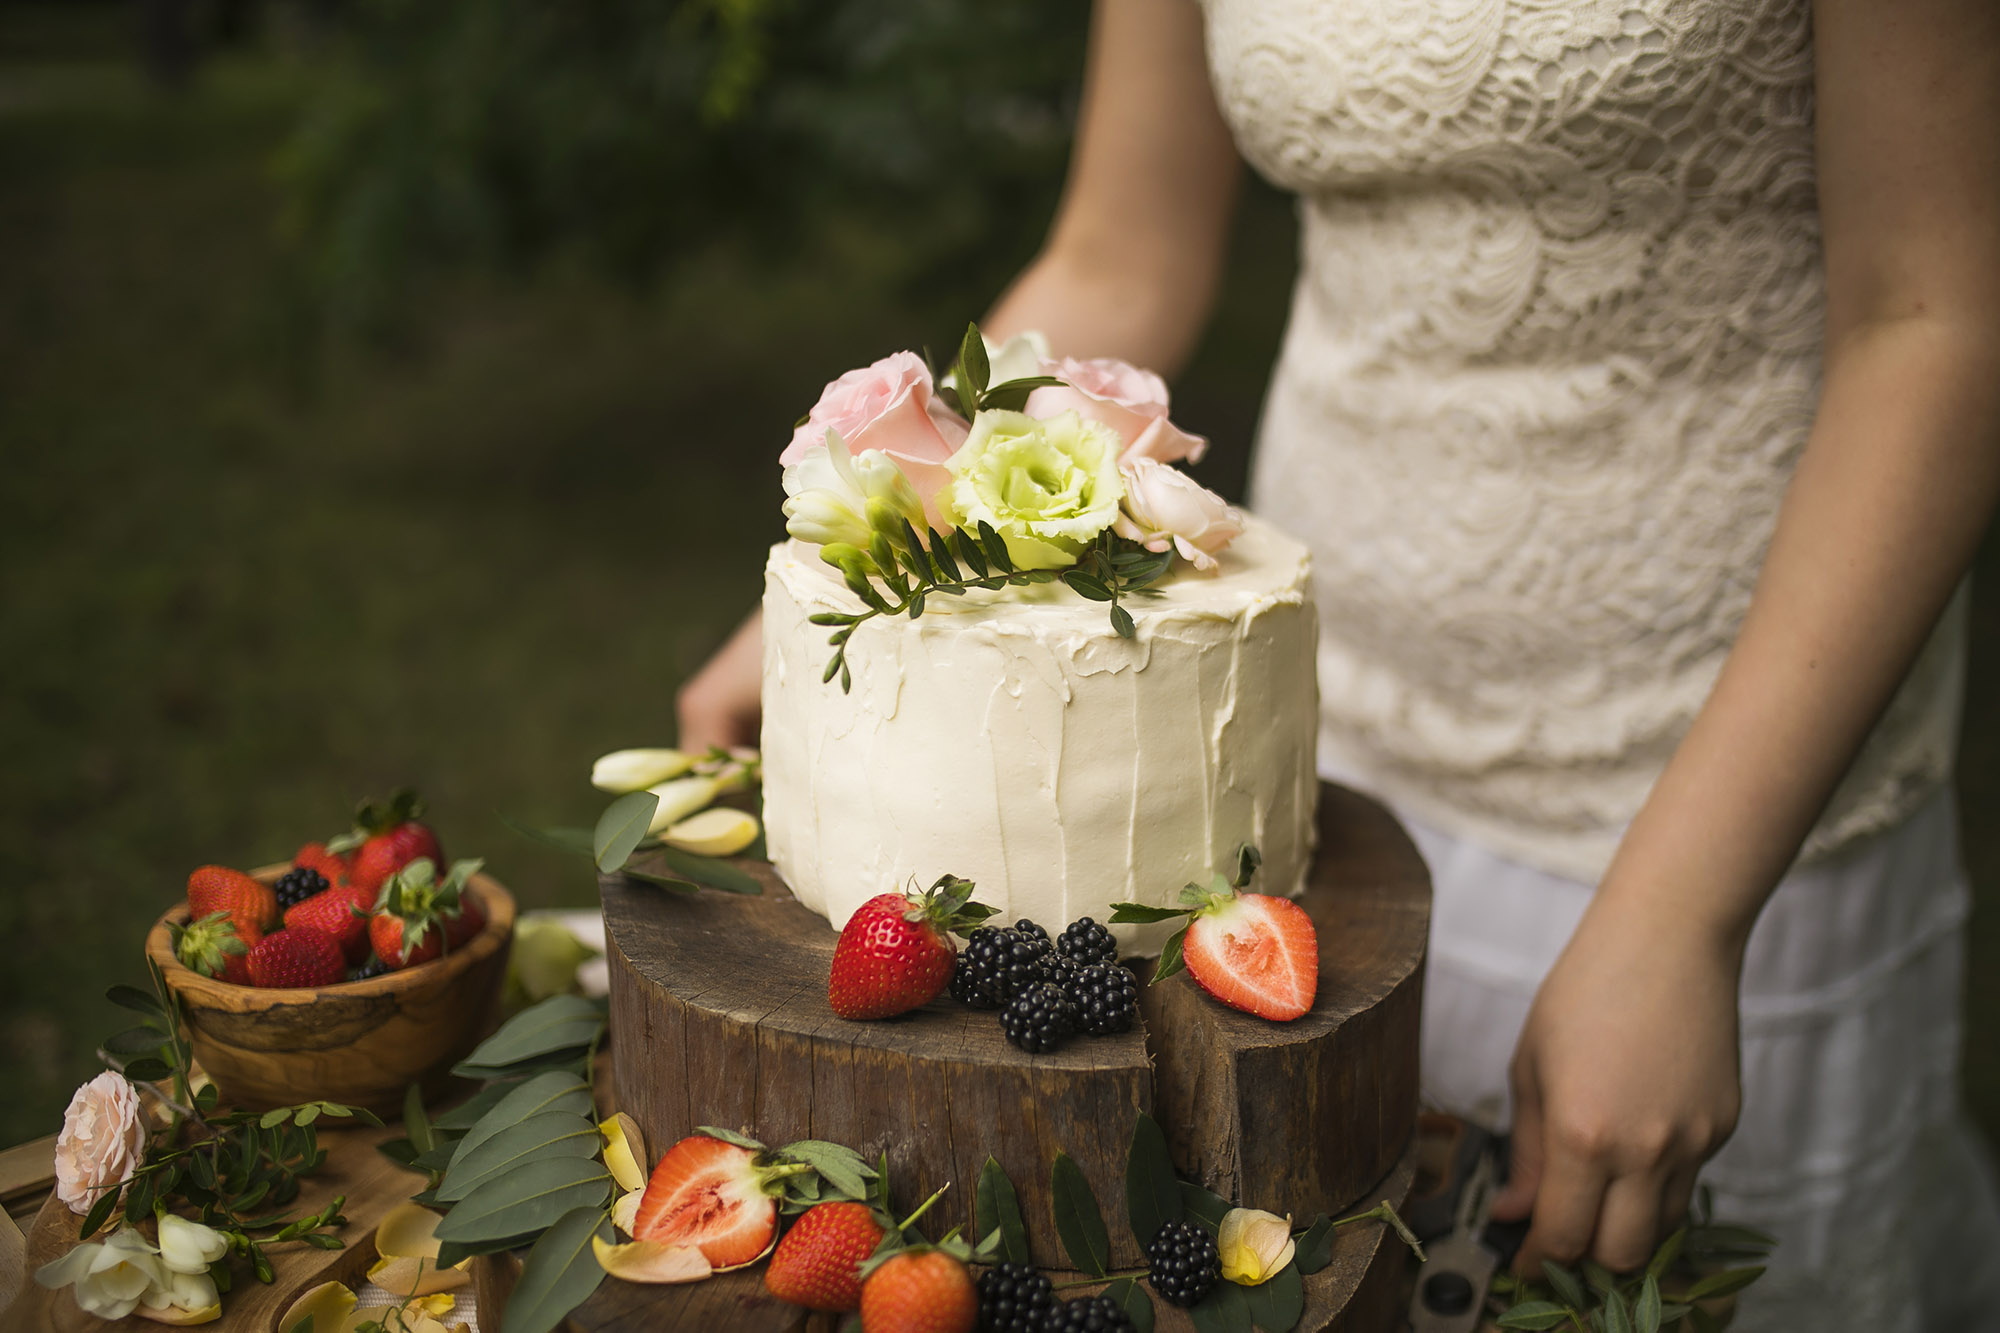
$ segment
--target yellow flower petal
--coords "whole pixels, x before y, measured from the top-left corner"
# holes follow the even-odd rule
[[[638,1241],[616,1245],[607,1243],[600,1237],[592,1237],[593,1250],[602,1268],[609,1275],[629,1282],[657,1284],[690,1282],[708,1278],[713,1271],[711,1264],[697,1247],[668,1245],[658,1241]]]
[[[351,1321],[357,1302],[356,1294],[342,1283],[328,1282],[308,1290],[299,1297],[278,1320],[276,1327],[280,1330],[289,1330],[310,1315],[316,1333],[341,1333]]]
[[[647,1180],[643,1135],[636,1123],[627,1113],[619,1112],[601,1123],[600,1131],[605,1141],[603,1159],[606,1167],[621,1189],[628,1191],[642,1190]]]
[[[377,1253],[385,1257],[418,1257],[435,1259],[441,1246],[434,1233],[442,1219],[441,1215],[417,1204],[407,1202],[398,1205],[387,1212],[378,1225],[374,1238]]]
[[[1256,1209],[1236,1208],[1226,1214],[1219,1229],[1217,1243],[1222,1265],[1222,1275],[1230,1281],[1247,1286],[1258,1285],[1274,1276],[1291,1262],[1296,1248],[1290,1229],[1290,1219]]]
[[[219,1302],[196,1310],[187,1310],[177,1306],[159,1307],[140,1305],[132,1312],[143,1319],[162,1324],[182,1326],[204,1324],[220,1319],[221,1307]],[[319,1326],[315,1320],[315,1328]]]
[[[718,785],[713,778],[695,775],[682,777],[656,784],[648,789],[658,798],[658,804],[647,832],[654,834],[684,820],[709,804],[717,794]]]
[[[666,748],[645,748],[616,751],[599,757],[593,764],[591,780],[593,785],[603,791],[619,794],[640,790],[681,775],[693,766],[694,758],[678,750]]]
[[[397,1255],[381,1257],[368,1271],[367,1277],[370,1282],[398,1296],[423,1296],[455,1290],[471,1282],[470,1273],[459,1267],[440,1268],[434,1256],[428,1258],[417,1256]]]
[[[737,854],[756,840],[759,823],[746,812],[724,807],[708,809],[671,825],[660,836],[663,842],[678,849],[701,855],[727,856]]]
[[[638,1188],[623,1193],[614,1204],[611,1213],[611,1219],[618,1230],[628,1236],[633,1235],[637,1209],[644,1195],[644,1188]]]

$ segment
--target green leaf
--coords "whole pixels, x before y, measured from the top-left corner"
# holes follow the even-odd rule
[[[1293,1262],[1264,1282],[1247,1289],[1253,1321],[1268,1333],[1287,1333],[1302,1319],[1305,1299],[1302,1274]]]
[[[1623,1295],[1615,1291],[1606,1294],[1601,1310],[1605,1326],[1605,1333],[1634,1333],[1630,1310]]]
[[[167,1079],[172,1073],[172,1068],[164,1060],[154,1057],[143,1057],[127,1062],[122,1071],[125,1077],[134,1082],[155,1082]]]
[[[695,1128],[695,1133],[716,1139],[755,1152],[763,1151],[764,1147],[760,1142],[738,1131],[718,1126],[702,1125]]]
[[[628,877],[681,896],[691,896],[699,893],[700,885],[675,876],[637,868],[629,863],[621,870]]]
[[[488,1180],[455,1205],[439,1224],[435,1233],[440,1240],[478,1241],[535,1232],[547,1227],[572,1209],[601,1207],[610,1195],[611,1178],[596,1158],[557,1157],[532,1161],[512,1171]]]
[[[975,400],[985,393],[989,385],[991,371],[989,358],[976,323],[969,323],[961,344],[959,357],[960,383],[969,387]]]
[[[566,1110],[541,1113],[492,1135],[469,1151],[455,1155],[435,1196],[448,1204],[465,1198],[496,1176],[548,1157],[596,1157],[603,1143],[594,1121]]]
[[[1142,1113],[1136,1118],[1129,1146],[1125,1184],[1129,1223],[1134,1237],[1143,1249],[1165,1223],[1183,1219],[1187,1213],[1163,1131],[1151,1116]]]
[[[1184,966],[1184,952],[1185,938],[1192,921],[1192,916],[1163,945],[1156,969],[1151,981],[1155,984],[1179,972]]]
[[[1246,842],[1238,848],[1236,870],[1230,881],[1231,886],[1238,889],[1247,887],[1261,866],[1263,858],[1260,851],[1252,844]]]
[[[1112,905],[1111,923],[1152,923],[1187,916],[1187,909],[1178,907],[1158,907],[1132,902],[1120,902]]]
[[[114,1055],[123,1056],[135,1056],[157,1052],[167,1045],[168,1037],[156,1028],[141,1025],[124,1030],[105,1040],[104,1049]]]
[[[975,1196],[975,1231],[995,1231],[999,1232],[1003,1256],[1017,1264],[1031,1263],[1030,1250],[1016,1190],[996,1158],[989,1156],[978,1177]]]
[[[587,1046],[603,1032],[606,1021],[604,1012],[592,1001],[573,995],[557,995],[535,1005],[515,1016],[477,1047],[455,1071],[470,1078],[481,1075],[463,1073],[467,1068],[491,1072],[556,1052]]]
[[[1687,1228],[1683,1225],[1663,1241],[1647,1266],[1646,1273],[1655,1278],[1663,1277],[1673,1266],[1680,1254],[1688,1233]]]
[[[1255,1322],[1246,1288],[1226,1280],[1217,1283],[1208,1296],[1187,1311],[1199,1333],[1252,1333]]]
[[[105,994],[107,999],[113,1003],[130,1010],[151,1016],[165,1016],[165,1010],[155,996],[130,985],[118,984],[109,988]]]
[[[456,1146],[456,1154],[468,1153],[493,1136],[536,1115],[553,1111],[565,1111],[588,1116],[592,1111],[593,1103],[590,1091],[574,1074],[550,1070],[515,1085],[498,1101],[480,1115]]]
[[[1738,1292],[1755,1282],[1766,1271],[1762,1265],[1732,1269],[1705,1277],[1695,1283],[1679,1296],[1681,1300],[1692,1302],[1717,1298]]]
[[[1119,1307],[1131,1321],[1136,1333],[1152,1333],[1155,1322],[1155,1313],[1150,1295],[1132,1278],[1118,1278],[1100,1293]]]
[[[1638,1298],[1634,1306],[1633,1317],[1636,1333],[1659,1333],[1663,1317],[1662,1301],[1658,1279],[1649,1273],[1645,1278]]]
[[[647,834],[649,825],[658,808],[659,797],[651,791],[638,791],[621,796],[612,802],[599,818],[593,833],[593,856],[599,870],[608,873],[621,869],[637,845]]]
[[[293,1112],[291,1107],[280,1107],[264,1112],[257,1122],[260,1128],[270,1129],[288,1120]]]
[[[1188,1215],[1201,1222],[1211,1230],[1219,1230],[1222,1221],[1232,1206],[1229,1202],[1204,1187],[1191,1182],[1181,1181],[1180,1191]]]
[[[1108,1233],[1089,1183],[1081,1169],[1065,1152],[1057,1151],[1052,1170],[1052,1200],[1055,1225],[1066,1252],[1077,1270],[1101,1278],[1106,1274],[1110,1253]]]
[[[1591,1288],[1603,1295],[1608,1296],[1615,1294],[1617,1290],[1616,1278],[1609,1270],[1592,1260],[1585,1259],[1581,1265],[1584,1278]]]
[[[409,1138],[396,1138],[377,1143],[377,1151],[401,1168],[415,1169],[414,1164],[418,1154],[418,1150]]]
[[[1589,1303],[1581,1283],[1573,1272],[1555,1261],[1544,1259],[1542,1266],[1546,1280],[1559,1301],[1577,1311],[1588,1309]]]
[[[434,1130],[466,1130],[520,1085],[507,1082],[490,1083],[456,1106],[433,1115],[430,1120]]]
[[[540,1231],[532,1231],[519,1235],[472,1242],[442,1241],[435,1263],[440,1268],[452,1267],[470,1257],[520,1249],[534,1243]]]
[[[1112,605],[1110,613],[1110,619],[1113,629],[1119,637],[1131,639],[1136,637],[1136,625],[1130,613],[1121,605]]]
[[[121,1187],[113,1186],[103,1191],[86,1214],[80,1229],[80,1238],[86,1239],[95,1233],[103,1226],[114,1210],[121,1194]]]
[[[876,1172],[852,1149],[839,1144],[817,1140],[802,1140],[785,1146],[782,1151],[783,1156],[811,1165],[825,1182],[847,1198],[864,1202],[869,1198],[869,1180]]]
[[[1060,576],[1062,582],[1080,595],[1090,600],[1101,602],[1109,602],[1113,600],[1113,594],[1103,581],[1079,569],[1071,569],[1062,572]]]
[[[579,1208],[562,1215],[531,1248],[504,1311],[499,1333],[548,1333],[598,1288],[605,1276],[592,1250],[592,1237],[614,1240],[606,1215],[592,1208]]]
[[[744,895],[760,895],[763,891],[762,884],[750,873],[726,860],[688,852],[664,845],[657,849],[657,855],[671,868],[686,879],[726,892]]]
[[[496,817],[512,831],[531,840],[561,851],[593,859],[595,855],[595,842],[592,830],[574,827],[540,827],[516,820],[504,814],[500,814]]]
[[[1011,557],[1002,538],[990,524],[980,521],[977,525],[977,537],[991,567],[1002,572],[1012,573],[1014,569]]]
[[[1014,379],[992,386],[981,397],[979,403],[981,410],[993,409],[1018,412],[1024,410],[1027,400],[1034,389],[1042,387],[1059,387],[1067,382],[1051,376],[1036,375]]]
[[[1498,1327],[1505,1329],[1536,1330],[1546,1330],[1556,1328],[1569,1322],[1569,1313],[1563,1306],[1547,1301],[1528,1301],[1514,1306],[1504,1313],[1495,1321]]]
[[[1330,1261],[1335,1235],[1332,1219],[1327,1214],[1319,1214],[1305,1230],[1295,1238],[1295,1264],[1303,1275],[1312,1275],[1322,1270]]]

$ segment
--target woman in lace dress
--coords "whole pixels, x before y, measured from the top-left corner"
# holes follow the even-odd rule
[[[1300,197],[1301,271],[1260,434],[1252,504],[1312,544],[1321,615],[1322,769],[1393,803],[1415,833],[1437,884],[1423,1063],[1433,1101],[1514,1132],[1513,1177],[1498,1212],[1534,1218],[1523,1255],[1637,1267],[1706,1180],[1723,1215],[1779,1234],[1773,1271],[1746,1302],[1744,1327],[1825,1330],[2000,1328],[2000,1222],[1984,1162],[1957,1116],[1958,1008],[1965,906],[1949,786],[1963,669],[1963,578],[2000,486],[2000,14],[1989,0],[1207,0],[1100,0],[1072,177],[1047,246],[986,322],[991,336],[1042,328],[1061,355],[1111,355],[1171,372],[1194,345],[1218,281],[1240,157]],[[754,623],[682,695],[685,737],[740,740],[755,708]]]

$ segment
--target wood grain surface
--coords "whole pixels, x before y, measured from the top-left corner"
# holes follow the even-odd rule
[[[852,1022],[833,1016],[825,983],[836,936],[825,920],[796,902],[768,864],[743,862],[765,885],[763,897],[671,896],[625,875],[603,877],[619,1104],[637,1119],[655,1153],[705,1123],[748,1130],[772,1144],[813,1136],[891,1155],[898,1199],[916,1200],[949,1181],[955,1186],[935,1214],[942,1225],[972,1225],[972,1186],[989,1152],[1002,1163],[1019,1192],[1039,1264],[1065,1264],[1051,1221],[1049,1165],[1059,1148],[1075,1159],[1102,1199],[1119,1199],[1132,1120],[1142,1110],[1159,1116],[1183,1173],[1232,1198],[1302,1216],[1345,1208],[1397,1164],[1416,1118],[1419,999],[1429,908],[1428,876],[1415,850],[1386,811],[1351,791],[1322,787],[1319,853],[1302,902],[1317,924],[1321,953],[1321,986],[1313,1012],[1293,1024],[1272,1024],[1216,1005],[1184,976],[1147,990],[1143,1033],[1074,1041],[1055,1053],[1031,1056],[1006,1043],[995,1017],[943,999],[892,1021]],[[1138,1264],[1137,1246],[1114,1227],[1114,1265]]]

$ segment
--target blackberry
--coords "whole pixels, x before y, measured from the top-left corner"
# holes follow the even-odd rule
[[[286,910],[326,890],[329,886],[327,879],[317,871],[309,867],[294,867],[280,876],[272,885],[281,911]]]
[[[1055,946],[1059,952],[1083,965],[1114,962],[1118,953],[1114,937],[1107,927],[1086,916],[1070,924],[1062,933]]]
[[[1024,939],[1036,942],[1045,947],[1052,947],[1048,932],[1041,926],[1026,918],[1020,918],[1008,928]]]
[[[1046,1333],[1136,1333],[1134,1324],[1120,1307],[1108,1297],[1093,1296],[1060,1303],[1042,1326]]]
[[[1049,979],[1069,993],[1074,994],[1084,969],[1076,960],[1058,953],[1053,960]]]
[[[1192,1221],[1178,1220],[1163,1224],[1145,1248],[1151,1271],[1148,1280],[1157,1294],[1171,1304],[1184,1307],[1193,1306],[1206,1296],[1220,1279],[1221,1267],[1215,1238],[1207,1229]]]
[[[991,1009],[1004,1006],[1027,986],[1050,979],[1055,955],[1045,936],[1021,936],[1015,928],[980,927],[972,931],[955,964],[949,991],[955,999],[974,1007]]]
[[[978,1307],[978,1329],[983,1333],[1040,1333],[1056,1302],[1049,1279],[1031,1266],[1010,1262],[1002,1262],[986,1270],[977,1281]]]
[[[371,953],[365,963],[359,967],[349,971],[345,979],[349,981],[359,981],[387,974],[391,969],[377,956]]]
[[[1097,1036],[1128,1031],[1132,1027],[1137,1007],[1137,986],[1130,972],[1115,963],[1095,963],[1081,968],[1074,983],[1066,988],[1077,1010],[1079,1030],[1088,1035]]]
[[[1005,1036],[1016,1046],[1032,1054],[1057,1049],[1076,1029],[1076,1007],[1062,988],[1051,982],[1037,982],[1024,989],[1003,1008],[1000,1019]]]

